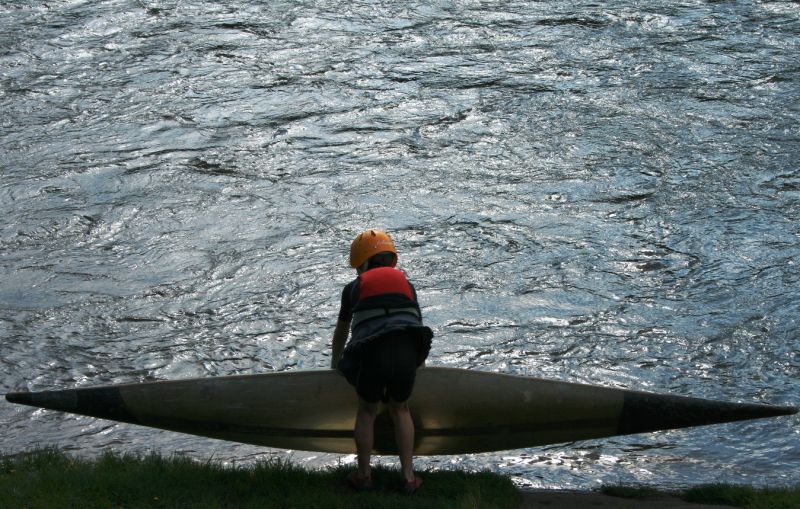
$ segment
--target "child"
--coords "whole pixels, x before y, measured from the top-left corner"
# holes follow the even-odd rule
[[[356,237],[350,247],[350,265],[358,272],[358,277],[344,288],[332,346],[332,368],[340,370],[355,388],[359,398],[354,432],[358,458],[358,471],[347,476],[348,483],[359,491],[372,488],[370,460],[374,437],[374,422],[378,412],[379,401],[386,402],[394,425],[396,441],[404,480],[403,492],[411,494],[419,488],[423,481],[413,473],[412,458],[414,439],[414,426],[407,402],[412,393],[417,367],[423,364],[429,353],[433,332],[423,324],[415,290],[402,271],[396,269],[397,252],[390,236],[385,232],[378,230],[367,230]],[[352,336],[345,349],[345,343],[352,329]]]

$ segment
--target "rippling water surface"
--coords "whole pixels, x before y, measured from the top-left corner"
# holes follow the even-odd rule
[[[425,318],[437,335],[429,364],[548,377],[603,385],[741,401],[798,404],[800,287],[800,16],[793,2],[330,2],[54,0],[0,4],[0,354],[2,390],[37,390],[107,383],[327,367],[340,287],[353,277],[345,262],[350,239],[362,228],[380,226],[394,232],[402,264],[418,288]],[[800,482],[800,418],[792,417],[488,454],[421,459],[420,468],[486,468],[512,475],[523,486],[589,489],[603,483],[634,482],[673,487],[717,481],[780,484]],[[160,450],[236,463],[273,455],[318,467],[351,457],[271,450],[2,404],[0,450],[9,454],[49,443],[84,453]]]

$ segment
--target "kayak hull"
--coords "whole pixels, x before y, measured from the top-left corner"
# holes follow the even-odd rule
[[[415,455],[461,454],[524,448],[605,437],[792,414],[798,411],[794,407],[728,402],[644,392],[520,376],[450,368],[432,367],[418,369],[413,397],[408,401],[415,424]],[[358,401],[354,390],[336,370],[316,370],[124,384],[51,391],[10,393],[5,396],[10,402],[226,440],[276,448],[354,454],[353,426]],[[382,408],[375,425],[375,454],[395,454],[393,426],[387,412]]]

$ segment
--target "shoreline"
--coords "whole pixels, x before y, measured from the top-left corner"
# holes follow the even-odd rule
[[[650,509],[736,509],[736,506],[688,502],[674,495],[665,492],[661,492],[642,498],[627,498],[609,495],[598,491],[588,491],[519,489],[523,499],[519,509],[540,509],[548,507],[562,509],[635,509],[639,508]]]

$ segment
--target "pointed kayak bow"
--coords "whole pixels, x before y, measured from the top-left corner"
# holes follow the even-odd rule
[[[416,427],[415,446],[416,455],[459,454],[525,448],[557,443],[794,414],[799,410],[795,407],[730,402],[653,393],[486,372],[450,368],[430,367],[418,370],[414,393],[409,403]],[[338,373],[330,369],[126,384],[39,392],[18,392],[5,395],[9,402],[220,439],[278,448],[350,454],[354,452],[353,425],[358,401],[354,391]],[[392,424],[385,410],[376,420],[375,453],[395,454]]]

